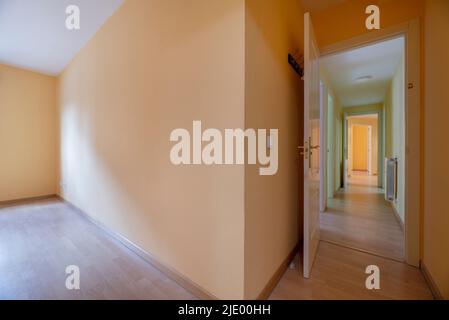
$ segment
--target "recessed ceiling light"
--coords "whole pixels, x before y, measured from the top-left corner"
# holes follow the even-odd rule
[[[366,76],[361,76],[354,79],[355,82],[364,82],[372,79],[374,77],[370,75],[364,75]]]

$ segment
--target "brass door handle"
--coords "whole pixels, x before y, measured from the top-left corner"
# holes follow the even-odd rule
[[[298,146],[298,149],[303,150],[300,153],[300,155],[305,156],[305,159],[308,159],[309,154],[309,150],[307,142],[306,143],[304,146]]]
[[[310,149],[315,150],[313,149],[318,149],[321,147],[318,145],[314,146],[311,146]]]

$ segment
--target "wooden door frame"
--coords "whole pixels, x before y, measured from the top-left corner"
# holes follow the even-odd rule
[[[421,74],[420,51],[421,43],[420,32],[421,28],[419,18],[408,22],[391,27],[369,32],[359,36],[334,44],[320,48],[321,57],[332,55],[391,39],[400,37],[404,37],[405,43],[405,144],[405,197],[404,201],[405,205],[405,261],[410,265],[419,267],[421,259],[421,207],[422,203],[421,188],[421,151],[422,147],[421,134]]]

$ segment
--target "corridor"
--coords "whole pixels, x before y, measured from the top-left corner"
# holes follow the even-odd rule
[[[297,255],[295,259],[294,267],[287,270],[270,297],[274,300],[285,299],[383,299],[433,299],[433,296],[420,270],[404,263],[404,233],[390,203],[385,200],[381,189],[377,188],[377,176],[371,176],[361,172],[351,172],[348,182],[348,187],[339,191],[334,198],[328,200],[328,209],[325,213],[321,213],[321,240],[310,280],[302,277],[302,264]],[[368,265],[375,265],[379,267],[381,276],[381,290],[367,290],[365,286],[366,275],[365,270]]]
[[[385,200],[381,189],[376,187],[377,177],[358,174],[351,174],[351,177],[348,181],[348,188],[340,190],[333,199],[328,199],[328,210],[321,214],[321,240],[330,242],[357,249],[399,261],[403,261],[404,253],[404,233],[398,217],[396,216],[390,203]]]
[[[343,300],[394,299],[428,300],[434,298],[420,270],[399,262],[321,241],[310,279],[302,278],[302,268],[297,255],[295,262],[295,268],[287,270],[269,298],[273,300],[294,300],[298,299],[305,300],[320,299]],[[379,266],[381,275],[380,290],[367,290],[365,286],[366,277],[365,268],[369,265]]]

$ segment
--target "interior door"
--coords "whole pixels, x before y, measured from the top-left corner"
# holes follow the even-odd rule
[[[352,145],[352,158],[353,164],[352,166],[353,170],[365,172],[368,171],[368,126],[355,124],[351,127],[353,128],[352,137],[353,142]]]
[[[305,139],[304,166],[304,234],[303,267],[304,277],[309,278],[318,247],[320,236],[320,168],[321,167],[320,132],[321,123],[320,116],[321,112],[320,107],[320,83],[319,60],[319,52],[316,40],[314,35],[310,13],[305,13],[305,23],[304,70],[304,135]]]

